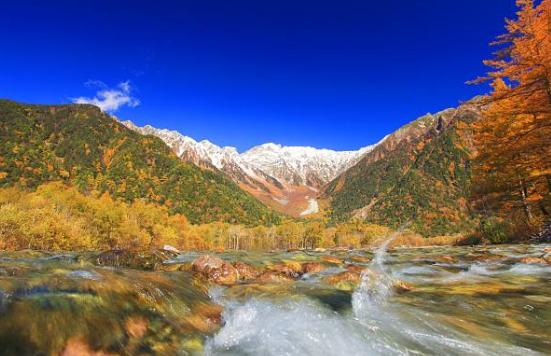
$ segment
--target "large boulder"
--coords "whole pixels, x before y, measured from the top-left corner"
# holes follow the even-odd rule
[[[246,263],[239,261],[233,264],[234,268],[237,270],[238,274],[240,280],[252,280],[256,278],[260,275],[260,271],[256,268]]]
[[[194,260],[192,264],[192,270],[202,275],[207,279],[217,284],[226,285],[232,285],[236,283],[238,279],[238,273],[235,267],[219,258],[219,257],[208,255],[203,255]]]
[[[277,263],[279,264],[271,265],[267,267],[268,271],[272,272],[276,274],[279,274],[292,279],[297,279],[301,276],[302,272],[302,268],[299,263],[297,268],[297,266],[296,265],[285,263]]]
[[[302,273],[318,273],[326,269],[327,267],[317,262],[308,262],[303,264],[302,265]]]

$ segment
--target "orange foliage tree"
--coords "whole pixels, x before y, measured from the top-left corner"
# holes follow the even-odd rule
[[[485,77],[479,78],[473,82],[490,81],[493,90],[490,96],[483,100],[485,118],[475,125],[475,139],[478,150],[475,169],[476,194],[486,211],[498,212],[501,216],[508,214],[518,218],[527,226],[538,226],[541,221],[549,218],[551,211],[550,193],[551,189],[551,0],[536,2],[532,0],[517,0],[518,7],[517,18],[513,20],[506,19],[506,33],[500,36],[492,44],[500,48],[494,54],[494,58],[483,62],[491,68]]]

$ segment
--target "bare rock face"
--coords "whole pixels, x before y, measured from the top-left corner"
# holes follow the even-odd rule
[[[215,256],[207,255],[202,255],[192,262],[192,270],[202,275],[209,280],[217,284],[226,285],[232,285],[236,283],[238,279],[238,272],[235,267],[219,258]]]

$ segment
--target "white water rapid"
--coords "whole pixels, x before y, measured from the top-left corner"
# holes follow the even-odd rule
[[[362,281],[351,297],[352,308],[343,312],[334,311],[321,303],[305,296],[291,295],[283,300],[264,295],[260,297],[253,297],[245,301],[238,301],[225,297],[222,290],[216,290],[215,300],[224,306],[223,316],[225,324],[217,334],[207,340],[205,351],[207,355],[381,355],[531,355],[536,353],[527,349],[490,340],[477,340],[455,328],[439,323],[430,313],[394,300],[393,289],[393,274],[386,262],[388,245],[394,237],[390,237],[375,252],[373,260],[362,275]]]

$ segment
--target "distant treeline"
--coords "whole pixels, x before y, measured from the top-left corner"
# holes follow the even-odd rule
[[[328,227],[323,220],[312,220],[304,221],[288,220],[274,226],[244,226],[218,222],[193,226],[183,215],[171,215],[166,207],[143,202],[139,200],[129,203],[111,198],[107,193],[100,194],[95,192],[85,195],[75,188],[59,182],[54,182],[39,186],[36,191],[23,191],[16,188],[0,188],[0,249],[14,250],[19,249],[71,250],[138,249],[160,248],[165,245],[170,245],[182,250],[215,250],[232,249],[259,250],[344,247],[349,248],[368,247],[393,233],[391,229],[381,226],[355,221]],[[400,233],[396,244],[418,245],[455,243],[456,238],[425,239],[408,231]]]

